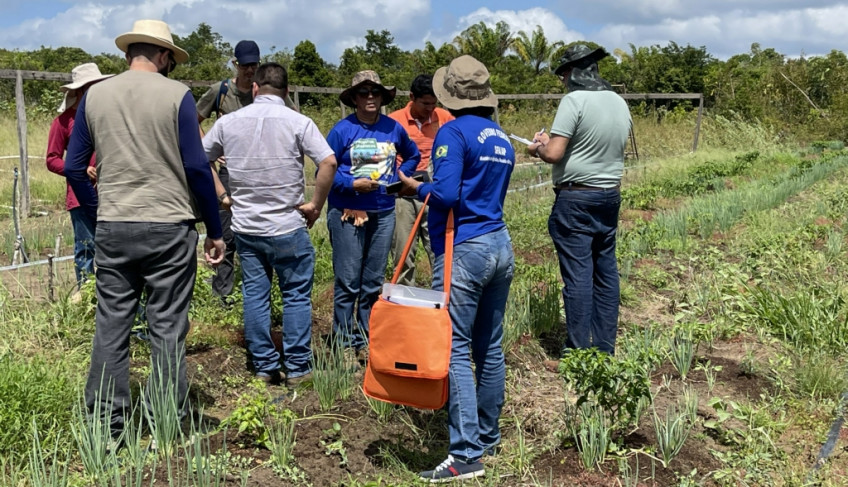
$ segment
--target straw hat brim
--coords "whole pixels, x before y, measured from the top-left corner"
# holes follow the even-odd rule
[[[432,86],[437,99],[443,106],[449,109],[456,110],[477,107],[487,107],[496,108],[498,105],[498,100],[495,94],[490,90],[488,95],[484,98],[476,100],[461,98],[457,97],[449,92],[445,87],[445,80],[447,72],[447,66],[437,69],[433,77]]]
[[[372,84],[381,88],[382,92],[381,106],[385,106],[392,102],[395,99],[397,92],[396,86],[385,86],[369,80],[365,80],[344,90],[339,96],[339,100],[348,107],[355,108],[355,104],[353,100],[355,95],[354,93],[362,84]]]
[[[189,59],[189,54],[185,51],[168,40],[157,37],[139,33],[129,32],[117,37],[115,41],[116,45],[121,51],[126,52],[129,45],[136,43],[144,43],[156,45],[173,51],[175,61],[179,64],[186,63]]]
[[[113,74],[107,74],[99,76],[79,81],[60,86],[60,91],[66,92],[80,88],[86,85],[106,79],[115,75]]]

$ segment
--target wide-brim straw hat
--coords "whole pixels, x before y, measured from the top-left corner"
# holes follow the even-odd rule
[[[491,88],[489,73],[485,65],[470,55],[464,55],[454,59],[448,66],[439,68],[433,76],[433,89],[438,100],[445,108],[456,110],[477,107],[489,107],[493,108],[498,106],[498,100]]]
[[[179,64],[189,61],[189,54],[184,50],[174,44],[172,35],[169,26],[164,22],[160,20],[139,20],[134,23],[132,31],[119,35],[115,40],[116,45],[121,51],[126,52],[129,45],[135,43],[144,43],[159,46],[171,50],[174,54],[174,60]]]
[[[580,61],[588,58],[591,62],[596,62],[609,55],[602,47],[597,48],[593,50],[589,47],[583,44],[578,44],[568,47],[559,61],[559,66],[555,69],[554,74],[560,76],[564,70]]]
[[[351,86],[343,91],[339,96],[339,100],[346,105],[350,107],[355,108],[354,98],[356,93],[354,92],[362,85],[368,83],[378,86],[382,91],[381,105],[384,106],[392,102],[396,96],[396,87],[392,86],[384,86],[381,82],[379,75],[375,71],[369,70],[365,70],[355,74],[351,82]]]
[[[76,95],[75,90],[110,77],[115,76],[112,74],[102,74],[95,63],[85,63],[72,69],[71,74],[72,78],[72,82],[61,86],[60,90],[66,93],[65,94],[63,101],[58,111],[63,112],[70,106],[76,102]]]

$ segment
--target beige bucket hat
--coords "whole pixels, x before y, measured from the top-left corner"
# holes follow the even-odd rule
[[[123,34],[117,37],[115,41],[116,45],[121,51],[126,52],[129,45],[135,43],[144,43],[156,45],[173,51],[175,60],[178,64],[187,62],[189,59],[189,54],[184,50],[174,44],[172,35],[169,26],[164,22],[160,20],[139,20],[134,23],[132,31]]]
[[[355,95],[355,91],[364,83],[370,83],[379,87],[383,92],[381,103],[382,107],[388,105],[396,96],[396,87],[392,86],[384,86],[381,82],[379,75],[373,70],[358,71],[354,76],[350,87],[344,90],[339,96],[341,102],[350,107],[356,107],[353,99]]]
[[[96,63],[85,63],[73,68],[71,72],[72,82],[61,86],[60,90],[66,93],[62,103],[58,110],[60,112],[64,112],[68,107],[73,106],[76,101],[76,95],[75,90],[115,75],[110,74],[102,75]]]
[[[491,88],[488,71],[485,65],[470,55],[464,55],[454,59],[448,66],[440,68],[435,72],[433,79],[433,88],[439,102],[448,109],[458,110],[475,107],[498,107],[498,100]]]

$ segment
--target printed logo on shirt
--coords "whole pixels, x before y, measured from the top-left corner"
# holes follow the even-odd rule
[[[387,183],[393,174],[393,163],[396,159],[397,151],[394,143],[388,142],[378,142],[373,138],[363,138],[355,141],[352,145],[350,150],[351,168],[351,173],[354,178],[367,177],[373,180]]]
[[[441,158],[446,156],[448,152],[448,146],[446,145],[442,145],[437,148],[435,153],[435,157],[437,158]]]

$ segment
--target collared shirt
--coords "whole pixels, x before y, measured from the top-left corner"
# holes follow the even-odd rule
[[[428,121],[420,122],[412,116],[411,111],[412,102],[410,100],[404,108],[395,111],[387,115],[399,123],[407,132],[412,140],[417,146],[421,155],[421,159],[415,171],[425,171],[429,168],[432,147],[436,134],[440,127],[455,118],[446,110],[438,107],[433,111]]]
[[[51,172],[64,176],[64,155],[67,148],[74,125],[74,119],[76,112],[76,108],[69,108],[53,120],[49,131],[46,161],[47,167]],[[67,184],[66,201],[66,211],[79,207],[80,205],[70,185],[71,184]],[[90,159],[89,166],[95,166],[96,155],[92,155]]]
[[[258,95],[252,104],[221,117],[203,139],[203,146],[209,160],[214,160],[226,153],[233,203],[233,230],[239,233],[262,236],[274,236],[289,233],[305,226],[305,219],[297,209],[304,201],[304,156],[308,156],[316,165],[334,153],[313,120],[285,106],[283,99],[273,95]]]

